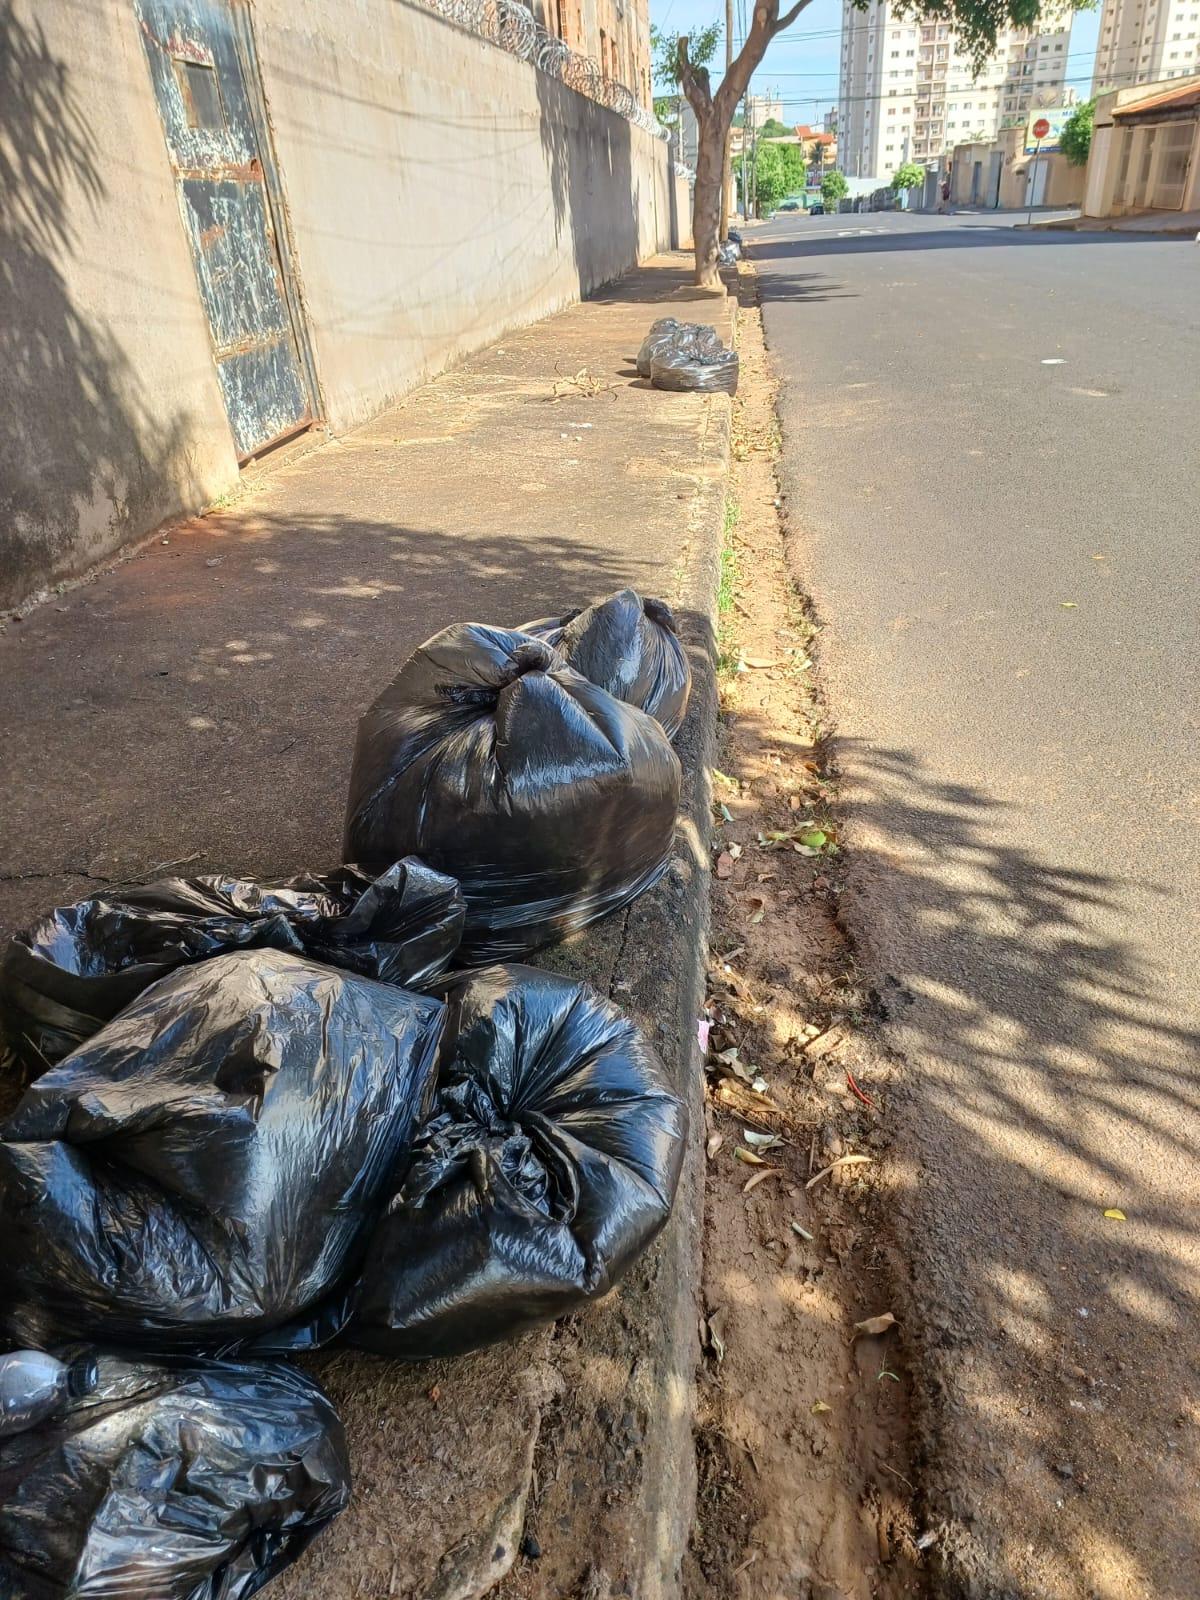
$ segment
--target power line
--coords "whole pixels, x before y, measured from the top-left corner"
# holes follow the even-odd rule
[[[940,83],[936,85],[943,97],[949,94],[987,93],[1005,91],[1019,94],[1037,87],[1066,85],[1068,80],[1058,76],[1047,78],[1023,78],[1007,80],[994,84],[983,84],[977,81],[958,83]],[[841,95],[837,97],[840,104],[883,103],[892,100],[914,100],[918,92],[916,85],[877,94],[863,95]],[[771,96],[785,105],[804,105],[822,102],[830,99],[830,92],[805,96]],[[1116,79],[1137,77],[1136,71],[1114,75],[1112,82],[1116,85]],[[922,91],[934,87],[923,83]]]

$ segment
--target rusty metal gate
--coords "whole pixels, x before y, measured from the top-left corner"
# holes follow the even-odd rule
[[[315,380],[283,229],[279,226],[277,181],[273,169],[248,12],[227,0],[136,0],[142,35],[213,344],[217,373],[238,457],[243,460],[306,426],[315,417]]]

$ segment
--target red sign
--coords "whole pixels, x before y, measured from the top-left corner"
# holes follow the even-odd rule
[[[1040,118],[1034,123],[1032,131],[1035,139],[1040,141],[1048,136],[1051,130],[1049,121],[1044,118]]]

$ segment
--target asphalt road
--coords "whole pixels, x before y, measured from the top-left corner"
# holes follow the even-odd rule
[[[908,1323],[924,1515],[940,1531],[938,1593],[1186,1600],[1200,1594],[1200,870],[1197,718],[1200,704],[1200,246],[1188,240],[1014,229],[1008,218],[872,215],[782,220],[753,234],[768,340],[783,376],[784,478],[795,566],[823,624],[821,663],[845,786],[851,879],[844,914],[887,1010],[886,1037],[906,1067],[895,1113],[900,1242],[913,1272]]]

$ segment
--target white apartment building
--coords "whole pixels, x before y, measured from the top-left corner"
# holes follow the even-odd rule
[[[1044,24],[1041,32],[1011,28],[999,34],[995,53],[975,77],[969,56],[958,49],[949,23],[896,16],[888,0],[863,13],[844,0],[838,117],[839,163],[846,175],[876,175],[885,180],[905,160],[929,163],[960,142],[992,140],[1005,118],[1062,100],[1072,19],[1067,11]]]
[[[1105,0],[1101,18],[1093,81],[1093,95],[1107,88],[1129,88],[1144,83],[1190,75],[1200,71],[1200,0]]]

